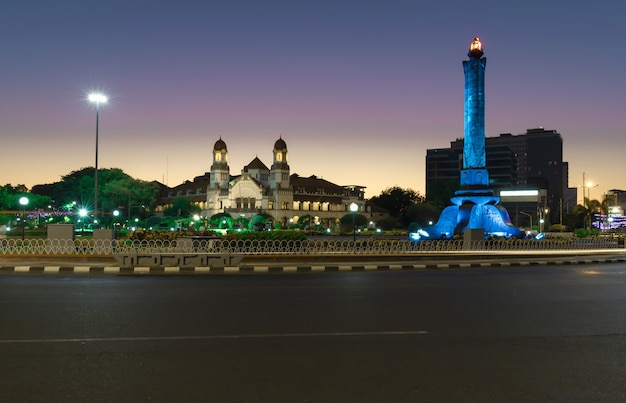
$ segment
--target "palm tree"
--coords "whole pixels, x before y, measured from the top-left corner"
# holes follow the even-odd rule
[[[595,212],[601,212],[605,211],[604,204],[599,201],[595,199],[590,199],[586,197],[584,200],[585,201],[586,211],[586,217],[588,218],[589,228],[590,230],[591,228],[592,218],[592,214]]]

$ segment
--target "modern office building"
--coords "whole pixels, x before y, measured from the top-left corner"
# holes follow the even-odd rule
[[[561,134],[554,130],[547,130],[543,128],[527,129],[525,134],[514,135],[510,133],[501,134],[495,137],[486,137],[486,168],[489,173],[489,187],[497,191],[503,190],[524,189],[542,190],[536,194],[541,195],[537,201],[537,209],[542,209],[552,223],[558,223],[562,214],[575,206],[571,204],[571,191],[568,191],[568,163],[563,161],[563,143]],[[434,149],[427,150],[426,161],[426,197],[429,198],[429,192],[436,181],[447,180],[458,180],[463,160],[463,138],[451,142],[450,148]],[[540,215],[535,211],[534,216]]]

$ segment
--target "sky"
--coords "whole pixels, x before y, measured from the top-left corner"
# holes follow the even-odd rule
[[[0,15],[1,56],[0,61],[0,184],[31,186],[56,182],[72,171],[94,166],[96,112],[86,98],[90,91],[102,91],[110,100],[99,112],[99,168],[119,168],[136,179],[160,181],[172,187],[211,170],[213,144],[221,137],[228,146],[230,174],[236,174],[257,156],[270,167],[274,142],[281,136],[288,146],[291,172],[304,176],[315,175],[339,185],[365,185],[367,199],[394,185],[425,193],[425,150],[450,147],[450,142],[463,136],[463,62],[473,37],[480,37],[486,57],[486,135],[519,134],[537,126],[562,133],[564,160],[569,162],[569,187],[582,187],[583,175],[592,185],[590,197],[599,199],[609,189],[625,189],[626,81],[623,74],[626,64],[626,0],[427,1],[405,0],[264,1],[118,0],[7,0]]]

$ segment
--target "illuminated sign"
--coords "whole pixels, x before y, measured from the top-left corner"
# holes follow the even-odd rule
[[[506,190],[502,190],[504,191],[500,191],[500,196],[503,197],[521,197],[538,196],[540,191],[536,190],[512,190],[508,191]]]

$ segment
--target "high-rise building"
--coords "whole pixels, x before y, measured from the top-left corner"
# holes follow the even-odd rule
[[[543,128],[527,129],[525,134],[514,135],[510,133],[501,134],[496,137],[486,137],[486,167],[489,172],[489,187],[497,191],[504,189],[545,189],[546,199],[540,202],[544,208],[548,208],[551,222],[560,222],[559,215],[563,210],[564,202],[567,198],[568,164],[563,161],[563,143],[561,134],[554,130],[547,130]],[[443,180],[453,180],[458,178],[462,165],[464,140],[461,138],[451,142],[450,148],[436,149],[427,150],[426,161],[426,197],[430,198],[429,193],[435,182]]]

